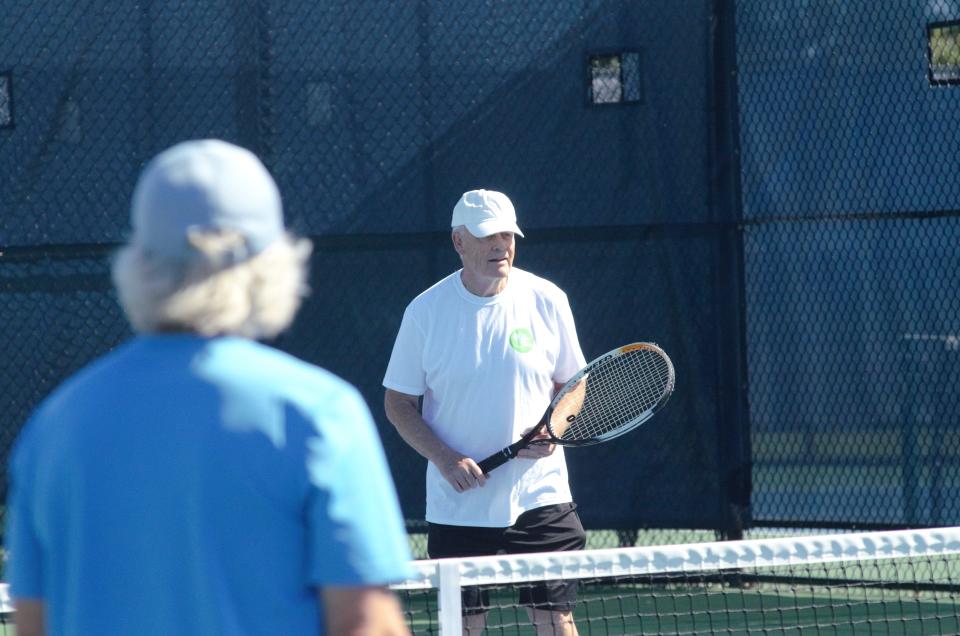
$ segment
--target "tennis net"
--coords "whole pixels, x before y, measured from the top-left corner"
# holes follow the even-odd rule
[[[543,581],[578,580],[579,590],[574,615],[580,635],[701,634],[960,634],[960,528],[859,533],[551,553],[416,561],[416,577],[395,587],[403,601],[410,626],[415,634],[463,634],[461,589],[477,586],[489,595],[483,634],[535,634],[526,610],[517,601],[520,589]]]

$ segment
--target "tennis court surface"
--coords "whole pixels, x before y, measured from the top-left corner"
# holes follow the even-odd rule
[[[960,634],[960,528],[857,533],[660,546],[425,561],[417,561],[418,576],[397,587],[414,634],[461,634],[460,588],[480,584],[491,591],[485,634],[535,634],[524,609],[516,603],[519,589],[543,580],[576,579],[580,581],[579,601],[574,613],[580,635],[701,634],[929,634],[933,635]]]

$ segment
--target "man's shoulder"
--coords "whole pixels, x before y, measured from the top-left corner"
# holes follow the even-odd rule
[[[554,282],[525,270],[514,267],[511,273],[512,282],[516,282],[518,288],[529,291],[538,296],[546,298],[550,300],[557,300],[566,298],[565,292]]]
[[[131,356],[130,352],[136,340],[121,343],[115,348],[92,360],[75,372],[61,381],[41,403],[35,412],[35,416],[61,408],[67,403],[78,400],[84,401],[99,399],[98,392],[102,390],[112,390],[117,380],[129,378],[130,370],[149,369],[151,360],[145,360],[143,365],[123,366],[123,362]]]
[[[18,447],[27,446],[37,440],[59,435],[68,430],[66,423],[91,411],[102,411],[109,414],[109,409],[104,410],[104,404],[108,405],[116,395],[125,396],[121,383],[130,381],[131,375],[141,370],[151,369],[152,360],[146,359],[139,365],[124,365],[136,340],[121,343],[113,349],[92,360],[72,374],[61,380],[37,406],[32,412],[18,439]]]
[[[236,404],[261,405],[269,403],[287,405],[317,423],[324,419],[332,421],[361,417],[366,407],[359,390],[347,380],[320,366],[269,345],[245,338],[225,337],[211,340],[198,354],[191,365],[191,371],[198,379],[217,387]]]
[[[49,407],[58,408],[67,403],[102,399],[104,393],[113,394],[126,388],[155,384],[160,381],[176,387],[200,377],[205,381],[223,385],[248,386],[257,390],[285,392],[289,387],[307,387],[313,391],[349,392],[354,388],[348,382],[324,368],[276,348],[247,338],[225,336],[213,338],[186,337],[175,342],[138,337],[99,358],[61,384],[44,403]]]
[[[215,367],[225,375],[244,380],[263,388],[271,387],[283,391],[298,387],[307,387],[315,391],[352,393],[355,389],[350,383],[328,370],[284,351],[255,341],[242,338],[226,338],[212,344],[212,356],[220,362]]]
[[[441,279],[420,293],[412,299],[408,305],[408,309],[429,308],[439,303],[445,302],[456,295],[455,277],[459,275],[459,271],[451,274]]]

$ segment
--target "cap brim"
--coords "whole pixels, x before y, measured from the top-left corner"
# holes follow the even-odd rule
[[[478,238],[483,238],[495,234],[503,232],[510,232],[520,237],[524,237],[524,235],[516,223],[500,220],[493,220],[476,224],[465,224],[465,226],[472,235]]]

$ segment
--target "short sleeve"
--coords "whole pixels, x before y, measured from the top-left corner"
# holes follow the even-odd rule
[[[557,308],[557,314],[559,337],[559,350],[557,358],[557,362],[552,379],[557,383],[565,383],[587,364],[579,343],[572,313],[566,295],[562,293]]]
[[[426,375],[423,364],[424,336],[415,318],[412,306],[408,306],[404,314],[394,345],[383,381],[383,387],[410,395],[423,395],[426,390]]]
[[[318,436],[310,440],[307,452],[311,492],[307,502],[309,526],[308,577],[313,585],[382,585],[409,577],[410,550],[399,503],[379,437],[368,409],[357,392],[347,389],[334,405],[326,404]]]
[[[6,574],[5,579],[10,585],[13,598],[44,599],[42,580],[43,556],[40,541],[33,523],[32,500],[30,489],[31,459],[30,445],[24,440],[22,435],[13,452],[8,473],[9,485],[6,512],[5,547],[9,557],[5,570]]]

